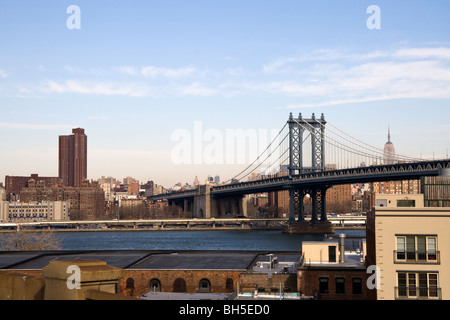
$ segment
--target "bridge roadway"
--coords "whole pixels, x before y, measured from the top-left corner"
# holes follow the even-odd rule
[[[292,176],[284,176],[232,184],[211,187],[210,192],[211,196],[227,196],[251,194],[274,191],[287,190],[293,188],[297,188],[317,186],[326,186],[330,187],[334,185],[386,181],[418,179],[424,176],[435,176],[450,175],[450,159],[445,160],[427,161],[412,163],[404,163],[336,170],[310,172]],[[199,189],[155,195],[147,198],[150,200],[156,201],[167,200],[179,200],[193,198],[199,194]]]
[[[288,218],[218,218],[202,219],[175,219],[123,220],[74,221],[47,221],[11,223],[13,222],[0,223],[0,230],[14,229],[14,230],[26,228],[38,229],[67,230],[71,231],[88,229],[105,230],[127,229],[131,230],[140,229],[149,229],[160,230],[174,228],[183,228],[187,229],[194,228],[218,228],[222,227],[231,228],[252,228],[257,229],[281,227],[283,224],[288,222]],[[366,222],[366,216],[341,216],[333,217],[328,218],[334,225],[343,227],[346,226],[364,226]]]

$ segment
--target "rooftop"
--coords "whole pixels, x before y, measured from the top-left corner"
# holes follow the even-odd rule
[[[278,257],[278,261],[296,261],[300,256],[300,252],[273,252],[251,251],[172,251],[156,250],[152,251],[144,250],[104,250],[102,251],[48,251],[26,252],[0,252],[0,269],[19,270],[40,270],[46,266],[53,260],[80,260],[84,259],[99,260],[106,262],[108,265],[124,269],[145,270],[246,270],[252,266],[256,261],[269,261],[268,253]]]

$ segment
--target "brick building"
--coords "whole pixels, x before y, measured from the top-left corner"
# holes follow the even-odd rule
[[[299,292],[308,296],[313,296],[317,299],[322,300],[365,300],[369,299],[371,293],[366,284],[368,276],[364,260],[366,249],[365,243],[362,244],[361,252],[345,252],[343,242],[331,240],[332,241],[302,242],[303,264],[299,267],[297,279]]]
[[[85,179],[81,187],[66,187],[61,185],[54,187],[33,186],[25,188],[23,188],[20,194],[20,201],[23,202],[61,201],[67,201],[69,204],[69,213],[71,220],[94,220],[105,214],[105,196],[103,191],[96,182],[90,183]]]
[[[59,178],[61,179],[64,186],[80,187],[83,182],[83,180],[87,178],[87,137],[83,128],[77,128],[72,130],[72,135],[63,136],[59,136]]]
[[[21,190],[28,187],[30,182],[41,186],[47,187],[51,187],[56,185],[62,181],[57,177],[41,177],[37,174],[32,174],[29,176],[5,176],[5,188],[7,194],[12,194],[19,195]]]

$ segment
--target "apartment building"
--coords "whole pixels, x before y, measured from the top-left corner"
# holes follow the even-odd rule
[[[374,207],[367,217],[367,227],[366,232],[368,253],[366,259],[368,265],[377,266],[379,279],[377,290],[372,290],[377,300],[392,300],[415,299],[446,300],[450,299],[450,235],[448,231],[450,227],[450,208],[402,207]]]

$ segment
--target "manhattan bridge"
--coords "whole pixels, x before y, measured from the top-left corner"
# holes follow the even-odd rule
[[[169,204],[178,206],[183,210],[193,212],[193,217],[200,218],[224,217],[226,212],[236,212],[240,215],[246,216],[245,195],[285,190],[289,191],[289,223],[301,225],[305,222],[303,200],[308,194],[312,202],[312,214],[307,226],[328,226],[325,201],[327,190],[334,185],[388,181],[419,179],[424,176],[448,176],[450,172],[450,159],[425,160],[398,154],[394,154],[368,144],[350,135],[326,120],[323,114],[318,119],[313,113],[311,118],[304,118],[300,113],[296,119],[291,113],[286,123],[265,149],[247,167],[223,184],[218,186],[202,185],[195,189],[151,196],[147,199],[155,201],[167,200]],[[249,176],[256,176],[256,179],[248,180]]]

